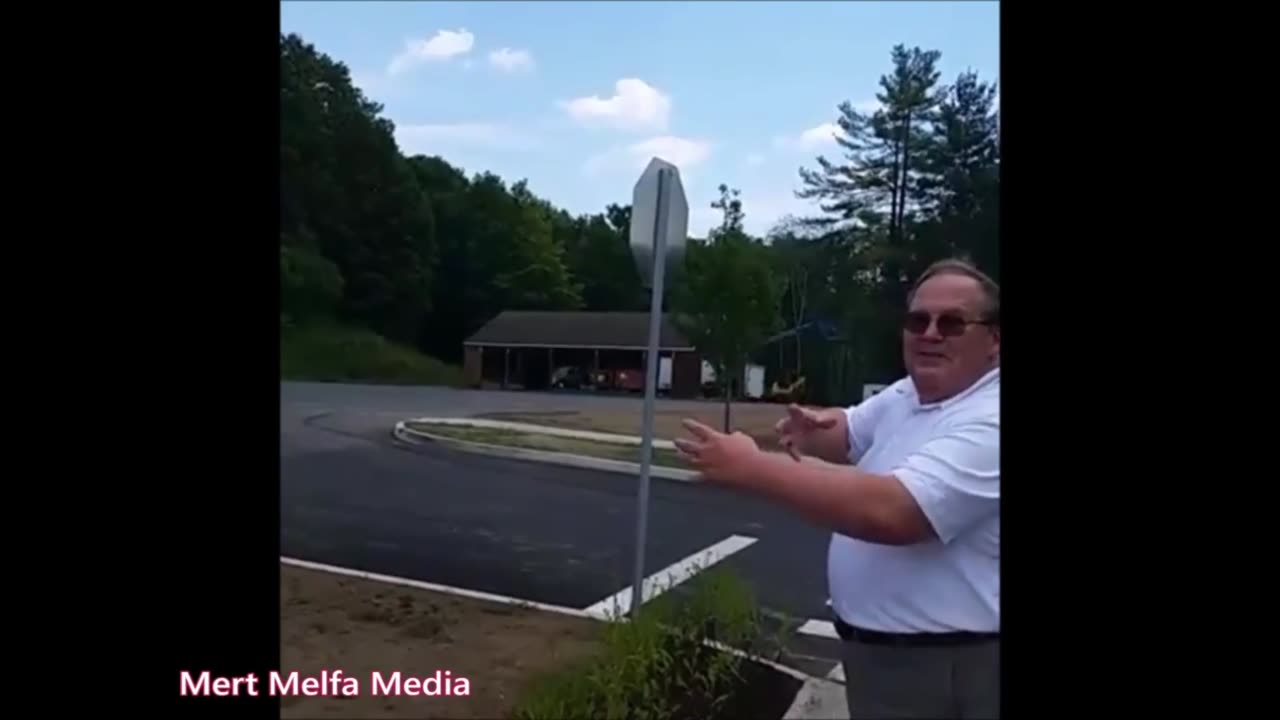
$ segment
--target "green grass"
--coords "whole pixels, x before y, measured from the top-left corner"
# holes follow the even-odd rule
[[[472,442],[583,455],[593,457],[639,463],[641,459],[641,448],[637,445],[627,445],[499,428],[473,427],[433,423],[412,423],[406,423],[409,428],[445,437]],[[675,450],[654,447],[652,459],[654,465],[678,468],[688,468]]]
[[[363,382],[397,384],[463,386],[462,370],[402,345],[395,344],[368,330],[330,325],[318,325],[282,331],[281,339],[281,379],[329,382]]]
[[[574,666],[537,679],[528,694],[519,703],[514,716],[519,720],[537,720],[559,718],[601,718],[621,720],[653,720],[681,717],[713,718],[738,712],[727,705],[735,693],[743,690],[742,658],[704,646],[707,639],[749,651],[760,634],[761,617],[747,585],[727,570],[717,569],[702,575],[691,593],[682,597],[670,592],[645,605],[638,621],[610,622],[605,628],[605,651]]]

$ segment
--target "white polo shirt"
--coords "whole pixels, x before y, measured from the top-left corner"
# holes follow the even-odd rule
[[[998,631],[1000,627],[999,582],[1000,544],[1000,426],[999,371],[998,366],[961,394],[939,403],[921,404],[910,378],[902,379],[847,412],[851,461],[866,472],[895,475],[914,497],[936,530],[940,539],[910,546],[879,545],[835,534],[829,546],[828,579],[833,609],[845,622],[857,627],[892,632]]]

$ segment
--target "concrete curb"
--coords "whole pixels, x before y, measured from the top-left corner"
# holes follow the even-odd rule
[[[461,440],[436,435],[407,427],[407,422],[427,422],[479,427],[498,427],[536,432],[547,430],[559,430],[555,432],[543,433],[568,437],[583,437],[584,431],[569,431],[538,426],[464,419],[420,418],[396,423],[393,434],[399,441],[411,443],[425,440],[462,451],[524,461],[538,462],[629,475],[637,475],[641,468],[639,463],[598,458],[573,454],[496,445]],[[692,483],[700,482],[697,472],[651,464],[650,477]],[[590,435],[606,435],[601,433],[588,433],[586,439],[597,439]],[[655,441],[654,447],[664,447],[658,442],[664,442],[670,445],[670,441]]]
[[[638,446],[642,444],[642,438],[635,436],[551,427],[550,426],[479,418],[416,418],[405,422],[427,422],[436,424],[499,429],[506,429],[555,436],[626,445]],[[653,444],[654,448],[675,450],[673,441],[655,438]]]

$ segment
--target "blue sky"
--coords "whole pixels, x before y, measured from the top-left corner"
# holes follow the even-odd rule
[[[986,80],[999,81],[999,22],[997,2],[290,2],[281,2],[281,31],[297,34],[349,68],[356,83],[396,125],[401,152],[439,155],[467,172],[494,171],[510,183],[526,177],[533,192],[576,214],[602,211],[609,202],[629,203],[634,182],[651,156],[663,157],[679,166],[690,206],[690,234],[700,237],[717,222],[719,212],[709,207],[721,182],[741,189],[748,230],[760,235],[786,214],[811,215],[815,209],[795,197],[801,167],[816,167],[815,157],[838,150],[829,133],[840,102],[873,103],[880,76],[890,70],[890,49],[896,42],[940,51],[943,82],[970,68]]]

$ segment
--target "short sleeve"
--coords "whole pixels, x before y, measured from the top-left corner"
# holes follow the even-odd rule
[[[874,440],[876,428],[884,415],[890,399],[889,394],[894,388],[887,388],[858,404],[845,410],[850,461],[856,464],[870,448]]]
[[[994,514],[998,509],[1000,497],[1000,431],[998,418],[963,421],[929,441],[892,471],[914,498],[942,541],[947,543],[978,522]]]

